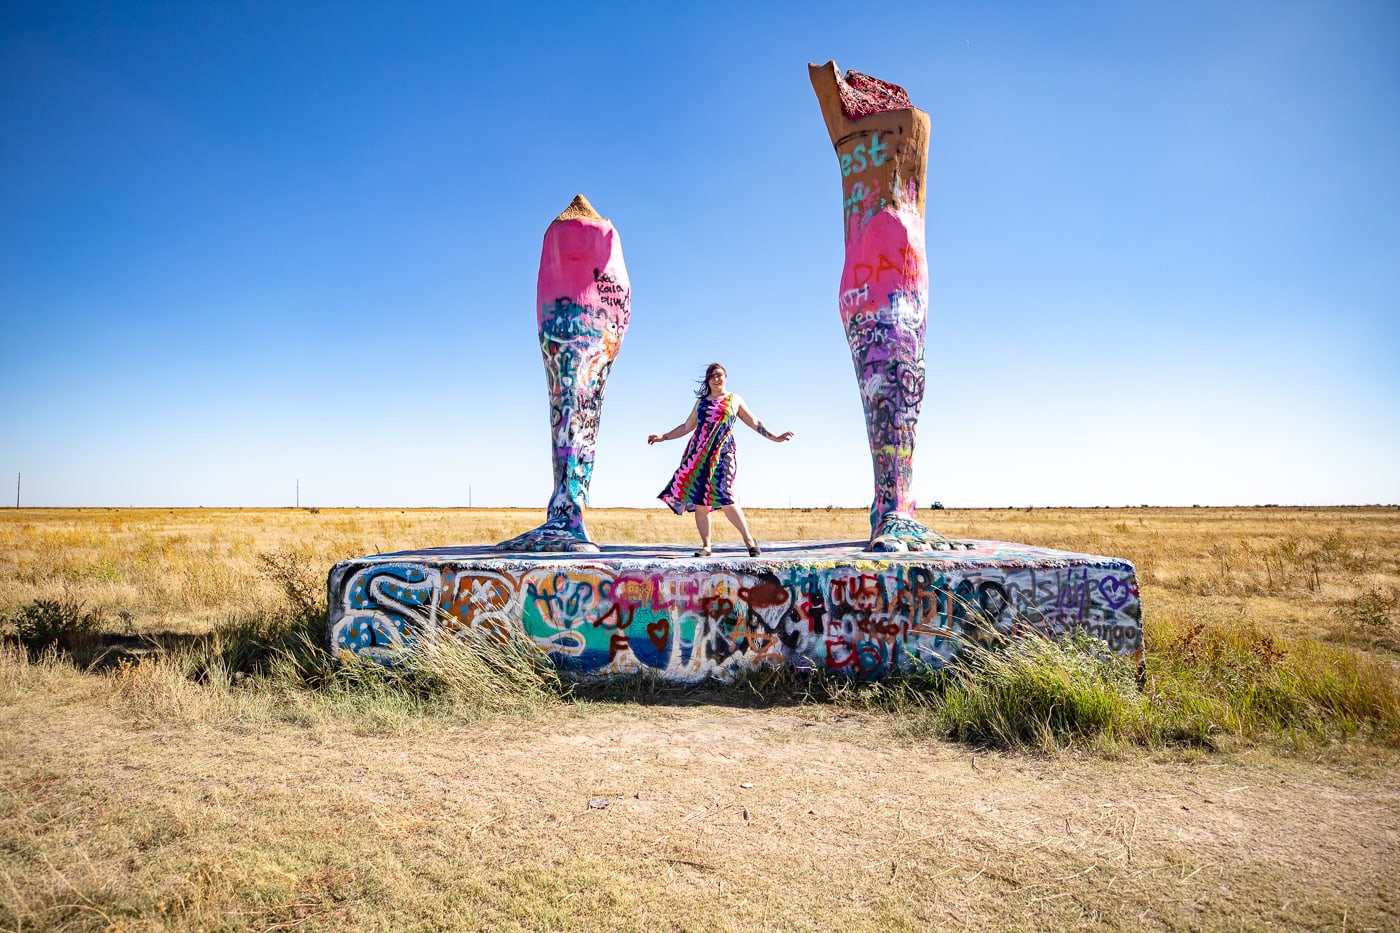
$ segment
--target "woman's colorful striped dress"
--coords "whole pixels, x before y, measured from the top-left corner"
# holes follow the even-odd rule
[[[658,496],[677,514],[695,510],[696,504],[716,507],[733,504],[732,487],[737,465],[736,445],[732,430],[740,402],[738,396],[732,393],[717,400],[701,399],[698,404],[696,429],[687,445],[680,465],[669,484]]]

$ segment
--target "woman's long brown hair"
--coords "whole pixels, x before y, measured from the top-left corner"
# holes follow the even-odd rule
[[[727,369],[721,364],[717,362],[712,362],[707,367],[704,375],[696,392],[697,398],[703,399],[709,397],[709,378],[717,371],[722,371],[727,375]]]

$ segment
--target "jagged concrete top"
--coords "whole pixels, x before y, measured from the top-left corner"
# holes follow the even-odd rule
[[[555,222],[571,220],[606,220],[601,217],[583,194],[578,193],[565,210],[555,218]]]

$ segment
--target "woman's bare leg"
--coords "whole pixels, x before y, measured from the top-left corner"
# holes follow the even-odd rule
[[[701,548],[708,548],[711,544],[711,531],[710,506],[697,505],[695,509],[695,522],[701,541]]]
[[[912,492],[912,460],[917,423],[924,391],[924,346],[928,293],[924,231],[925,181],[929,132],[929,116],[911,105],[904,89],[852,70],[843,78],[834,62],[808,68],[842,171],[846,259],[841,282],[840,308],[861,392],[875,481],[869,549],[879,551],[943,549],[959,545],[913,519],[915,504]]]
[[[739,504],[722,505],[722,510],[730,522],[741,535],[745,545],[751,546],[754,542],[746,522],[746,518]]]
[[[598,214],[581,194],[545,231],[537,291],[537,320],[550,397],[554,485],[544,525],[495,546],[498,550],[598,552],[598,548],[589,538],[583,519],[591,480],[596,438],[607,378],[630,319],[630,288],[619,239],[613,225]]]

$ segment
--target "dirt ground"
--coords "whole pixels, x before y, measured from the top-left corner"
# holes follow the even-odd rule
[[[754,710],[717,705],[579,704],[538,719],[422,723],[402,733],[368,734],[325,722],[142,722],[118,705],[94,708],[92,686],[67,673],[42,691],[7,697],[0,763],[0,885],[14,894],[0,911],[3,929],[925,929],[929,928],[1386,929],[1400,928],[1400,784],[1393,761],[1336,747],[1309,758],[1260,750],[1136,754],[1127,759],[994,753],[906,738],[888,715],[807,706]]]

